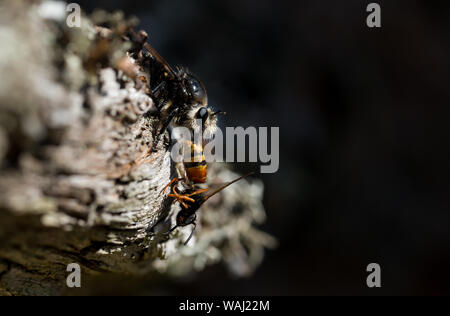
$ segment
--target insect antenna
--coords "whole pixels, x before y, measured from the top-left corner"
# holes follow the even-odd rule
[[[221,110],[218,111],[213,113],[212,116],[216,116],[220,114],[224,115],[228,114],[227,113]]]
[[[251,172],[236,179],[220,187],[213,191],[208,193],[207,195],[202,198],[202,203],[206,202],[207,200],[216,194],[222,191],[229,186],[245,178],[254,174],[254,172]]]

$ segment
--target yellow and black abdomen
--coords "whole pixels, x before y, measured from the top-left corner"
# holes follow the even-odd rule
[[[203,153],[203,149],[201,145],[195,144],[192,142],[190,142],[191,153],[190,157],[190,161],[184,163],[184,165],[188,179],[195,184],[196,183],[206,183],[207,179],[207,165],[205,157]]]

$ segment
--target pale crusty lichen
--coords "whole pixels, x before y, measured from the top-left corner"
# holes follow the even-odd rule
[[[255,228],[253,223],[263,223],[266,217],[262,203],[263,191],[263,183],[259,180],[248,180],[244,179],[229,187],[219,195],[214,197],[204,205],[198,215],[198,233],[186,247],[181,244],[191,233],[192,227],[185,227],[178,230],[179,238],[168,240],[163,251],[163,258],[155,260],[154,265],[159,272],[166,272],[175,276],[183,275],[193,270],[199,271],[212,264],[224,261],[232,274],[236,276],[249,276],[260,263],[263,258],[264,248],[274,248],[277,243],[273,237]],[[219,183],[225,183],[236,179],[238,175],[220,166],[216,166],[210,173],[210,177]],[[180,206],[175,206],[171,222],[172,226],[175,221],[175,215]]]
[[[210,200],[199,212],[199,223],[195,236],[187,246],[182,245],[192,227],[179,229],[169,236],[161,234],[172,226],[179,207],[161,191],[170,180],[175,170],[168,150],[161,143],[156,153],[149,153],[158,121],[156,116],[145,116],[154,106],[143,85],[135,81],[134,74],[140,66],[126,52],[130,45],[121,34],[124,26],[134,25],[135,21],[127,21],[119,14],[96,13],[91,19],[83,15],[82,28],[71,29],[64,25],[60,3],[16,1],[4,3],[0,10],[0,41],[9,43],[0,47],[0,72],[5,80],[0,81],[0,242],[0,294],[58,294],[64,291],[65,264],[75,262],[82,264],[84,271],[91,275],[107,272],[142,274],[154,271],[175,277],[203,269],[208,265],[223,261],[234,275],[245,276],[253,272],[262,259],[264,248],[275,246],[275,239],[253,227],[266,219],[262,203],[263,185],[259,180],[242,180]],[[209,178],[217,182],[228,182],[238,176],[218,164],[210,170]],[[110,23],[110,30],[95,27],[95,23]],[[107,45],[103,54],[97,52],[98,45]]]

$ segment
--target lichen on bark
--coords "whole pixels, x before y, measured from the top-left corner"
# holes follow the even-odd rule
[[[141,66],[126,53],[131,46],[123,37],[124,29],[137,23],[134,19],[126,20],[121,14],[95,13],[90,17],[83,15],[81,28],[68,28],[65,23],[65,14],[58,3],[49,2],[7,1],[0,6],[0,42],[9,44],[0,46],[0,229],[0,295],[45,295],[60,294],[66,291],[67,264],[75,262],[81,265],[84,273],[92,276],[110,273],[140,275],[153,272],[175,277],[203,269],[210,264],[222,262],[237,276],[250,275],[262,260],[264,248],[276,245],[273,238],[253,226],[266,220],[262,203],[263,185],[260,180],[243,180],[210,200],[200,211],[199,226],[193,239],[186,247],[182,244],[191,228],[181,228],[169,237],[160,233],[172,226],[178,207],[162,190],[175,173],[168,148],[168,134],[155,153],[149,153],[159,121],[156,115],[145,115],[155,109],[145,85],[136,78]],[[208,177],[217,182],[229,181],[237,176],[222,165],[214,165]],[[108,30],[95,25],[109,25]]]

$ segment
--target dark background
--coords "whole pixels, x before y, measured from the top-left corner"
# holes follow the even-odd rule
[[[112,11],[119,9],[140,19],[140,27],[150,33],[150,41],[169,62],[186,66],[199,76],[207,87],[211,106],[229,112],[221,121],[223,126],[279,126],[281,134],[280,171],[274,175],[261,175],[266,185],[265,203],[269,220],[262,228],[279,238],[280,248],[268,252],[262,265],[253,276],[247,279],[233,280],[221,266],[212,267],[188,280],[163,284],[162,292],[168,294],[220,295],[405,294],[450,294],[450,264],[449,153],[449,66],[450,7],[443,1],[378,1],[382,8],[382,29],[371,29],[366,26],[366,7],[371,1],[280,1],[226,0],[122,1],[105,0],[101,1],[76,1],[88,12],[97,7]],[[366,266],[372,262],[380,263],[382,270],[382,289],[368,289],[366,285]]]

